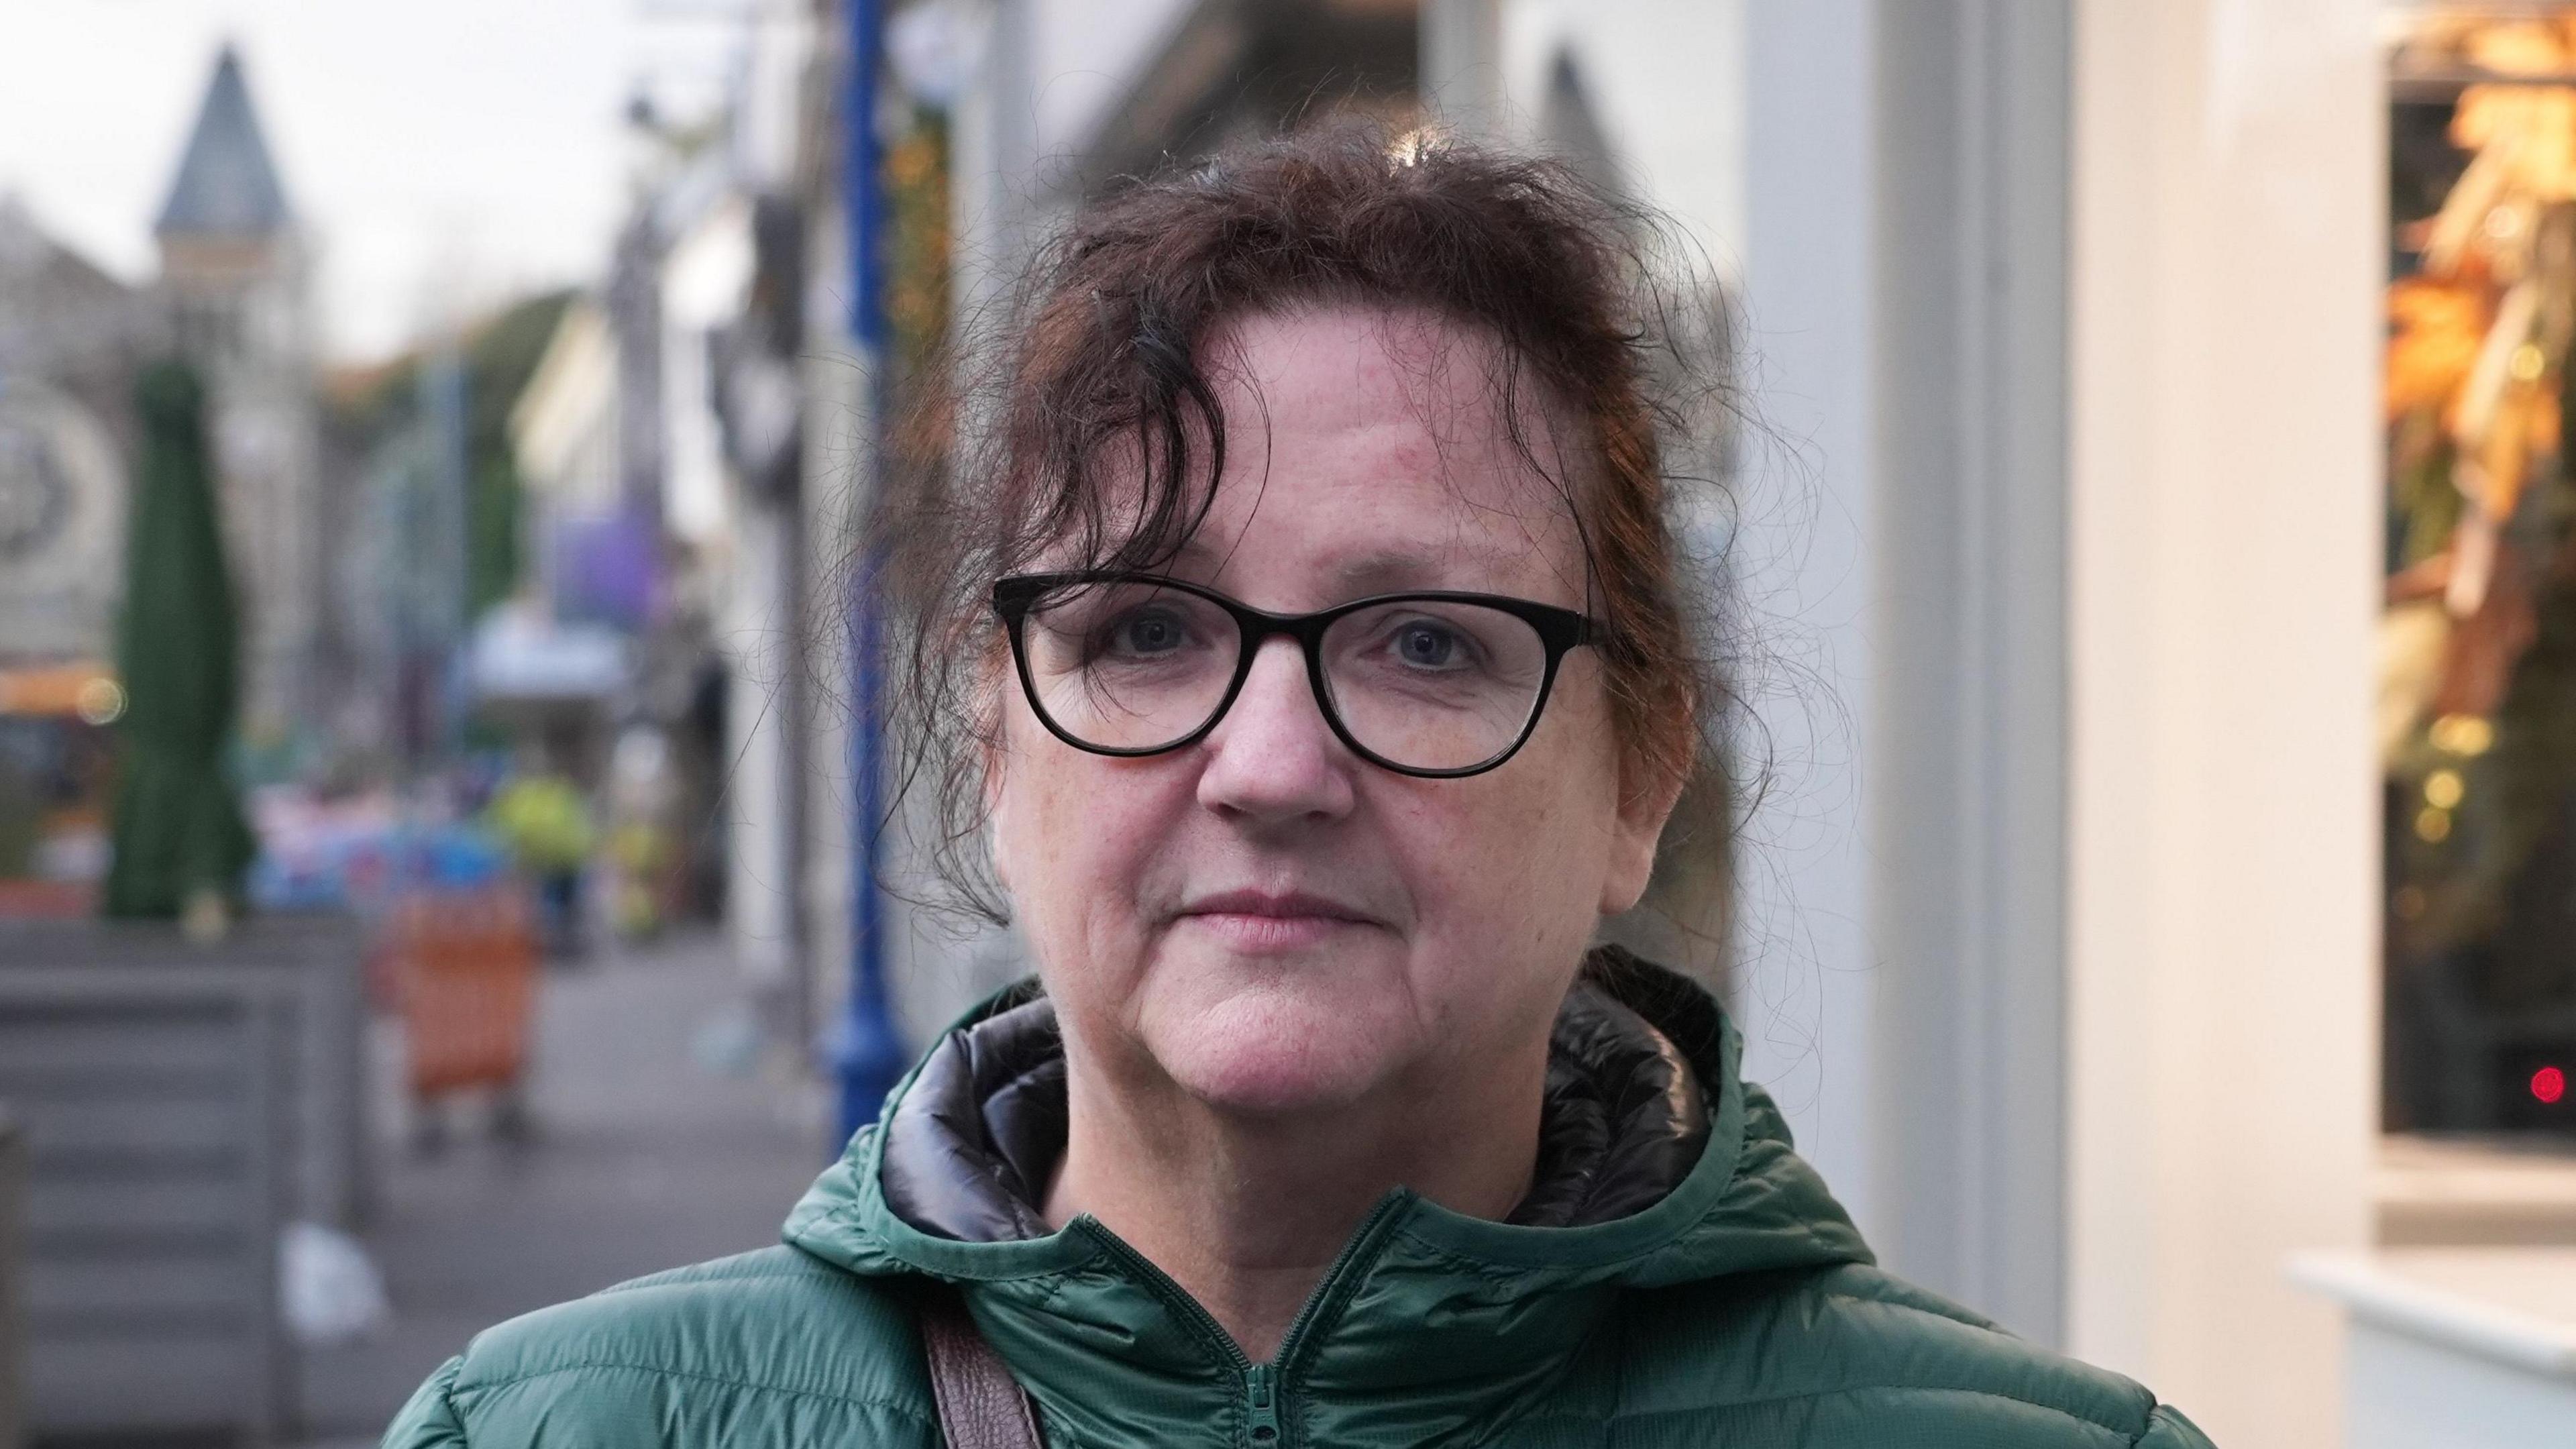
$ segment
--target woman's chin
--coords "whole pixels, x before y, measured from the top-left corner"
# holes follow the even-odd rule
[[[1414,1054],[1409,1013],[1370,1009],[1320,992],[1275,986],[1237,991],[1174,1016],[1167,1031],[1149,1030],[1147,1045],[1165,1072],[1186,1092],[1216,1110],[1263,1116],[1281,1116],[1349,1107],[1398,1074]]]

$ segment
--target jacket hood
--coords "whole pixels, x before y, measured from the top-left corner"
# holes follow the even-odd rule
[[[1800,1157],[1768,1096],[1740,1079],[1741,1037],[1703,987],[1612,947],[1595,951],[1557,1029],[1538,1185],[1509,1223],[1467,1218],[1400,1188],[1379,1201],[1317,1288],[1271,1364],[1251,1365],[1217,1324],[1152,1264],[1087,1214],[1052,1232],[1027,1207],[1062,1141],[1060,1066],[1052,1080],[1056,1118],[1046,1115],[1049,1030],[1024,985],[972,1011],[905,1080],[788,1218],[785,1239],[813,1256],[868,1278],[926,1275],[961,1285],[980,1327],[1055,1424],[1079,1442],[1186,1440],[1232,1421],[1238,1443],[1275,1443],[1277,1416],[1292,1407],[1309,1442],[1424,1442],[1473,1433],[1526,1411],[1573,1362],[1621,1292],[1871,1260],[1857,1230]],[[1605,1071],[1635,1078],[1629,1090],[1596,1085]],[[1569,1113],[1596,1125],[1565,1129]]]

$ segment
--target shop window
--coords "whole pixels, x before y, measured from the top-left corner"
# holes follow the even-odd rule
[[[2576,438],[2576,358],[2576,5],[2481,15],[2453,10],[2418,11],[2393,52],[2390,139],[2391,233],[2385,395],[2387,515],[2379,738],[2385,790],[2385,1126],[2390,1130],[2576,1144],[2576,862]]]

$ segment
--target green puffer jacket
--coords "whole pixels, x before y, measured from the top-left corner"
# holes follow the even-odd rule
[[[1739,1040],[1705,992],[1620,953],[1599,954],[1556,1030],[1541,1158],[1532,1195],[1509,1223],[1467,1219],[1402,1190],[1389,1194],[1354,1234],[1269,1365],[1249,1363],[1209,1316],[1149,1262],[1089,1217],[1051,1232],[1030,1205],[1063,1141],[1063,1061],[1049,1006],[1025,988],[996,999],[943,1039],[787,1220],[786,1245],[640,1280],[488,1330],[423,1386],[387,1434],[390,1449],[723,1445],[780,1449],[930,1449],[941,1435],[906,1292],[923,1274],[960,1285],[979,1325],[1032,1396],[1051,1446],[1739,1446],[1743,1449],[2208,1449],[2205,1437],[2139,1385],[2024,1344],[1969,1312],[1880,1272],[1761,1091],[1738,1079]]]

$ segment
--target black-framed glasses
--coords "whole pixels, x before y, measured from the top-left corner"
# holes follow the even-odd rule
[[[1565,652],[1597,640],[1600,626],[1579,612],[1507,596],[1455,591],[1390,592],[1295,616],[1262,611],[1195,584],[1140,572],[1086,571],[1011,576],[992,585],[992,604],[1007,629],[1019,678],[1039,721],[1067,745],[1106,756],[1145,756],[1178,749],[1203,739],[1236,699],[1264,642],[1283,633],[1300,643],[1312,689],[1330,729],[1357,754],[1382,768],[1417,777],[1455,778],[1494,769],[1516,752],[1536,726]]]

